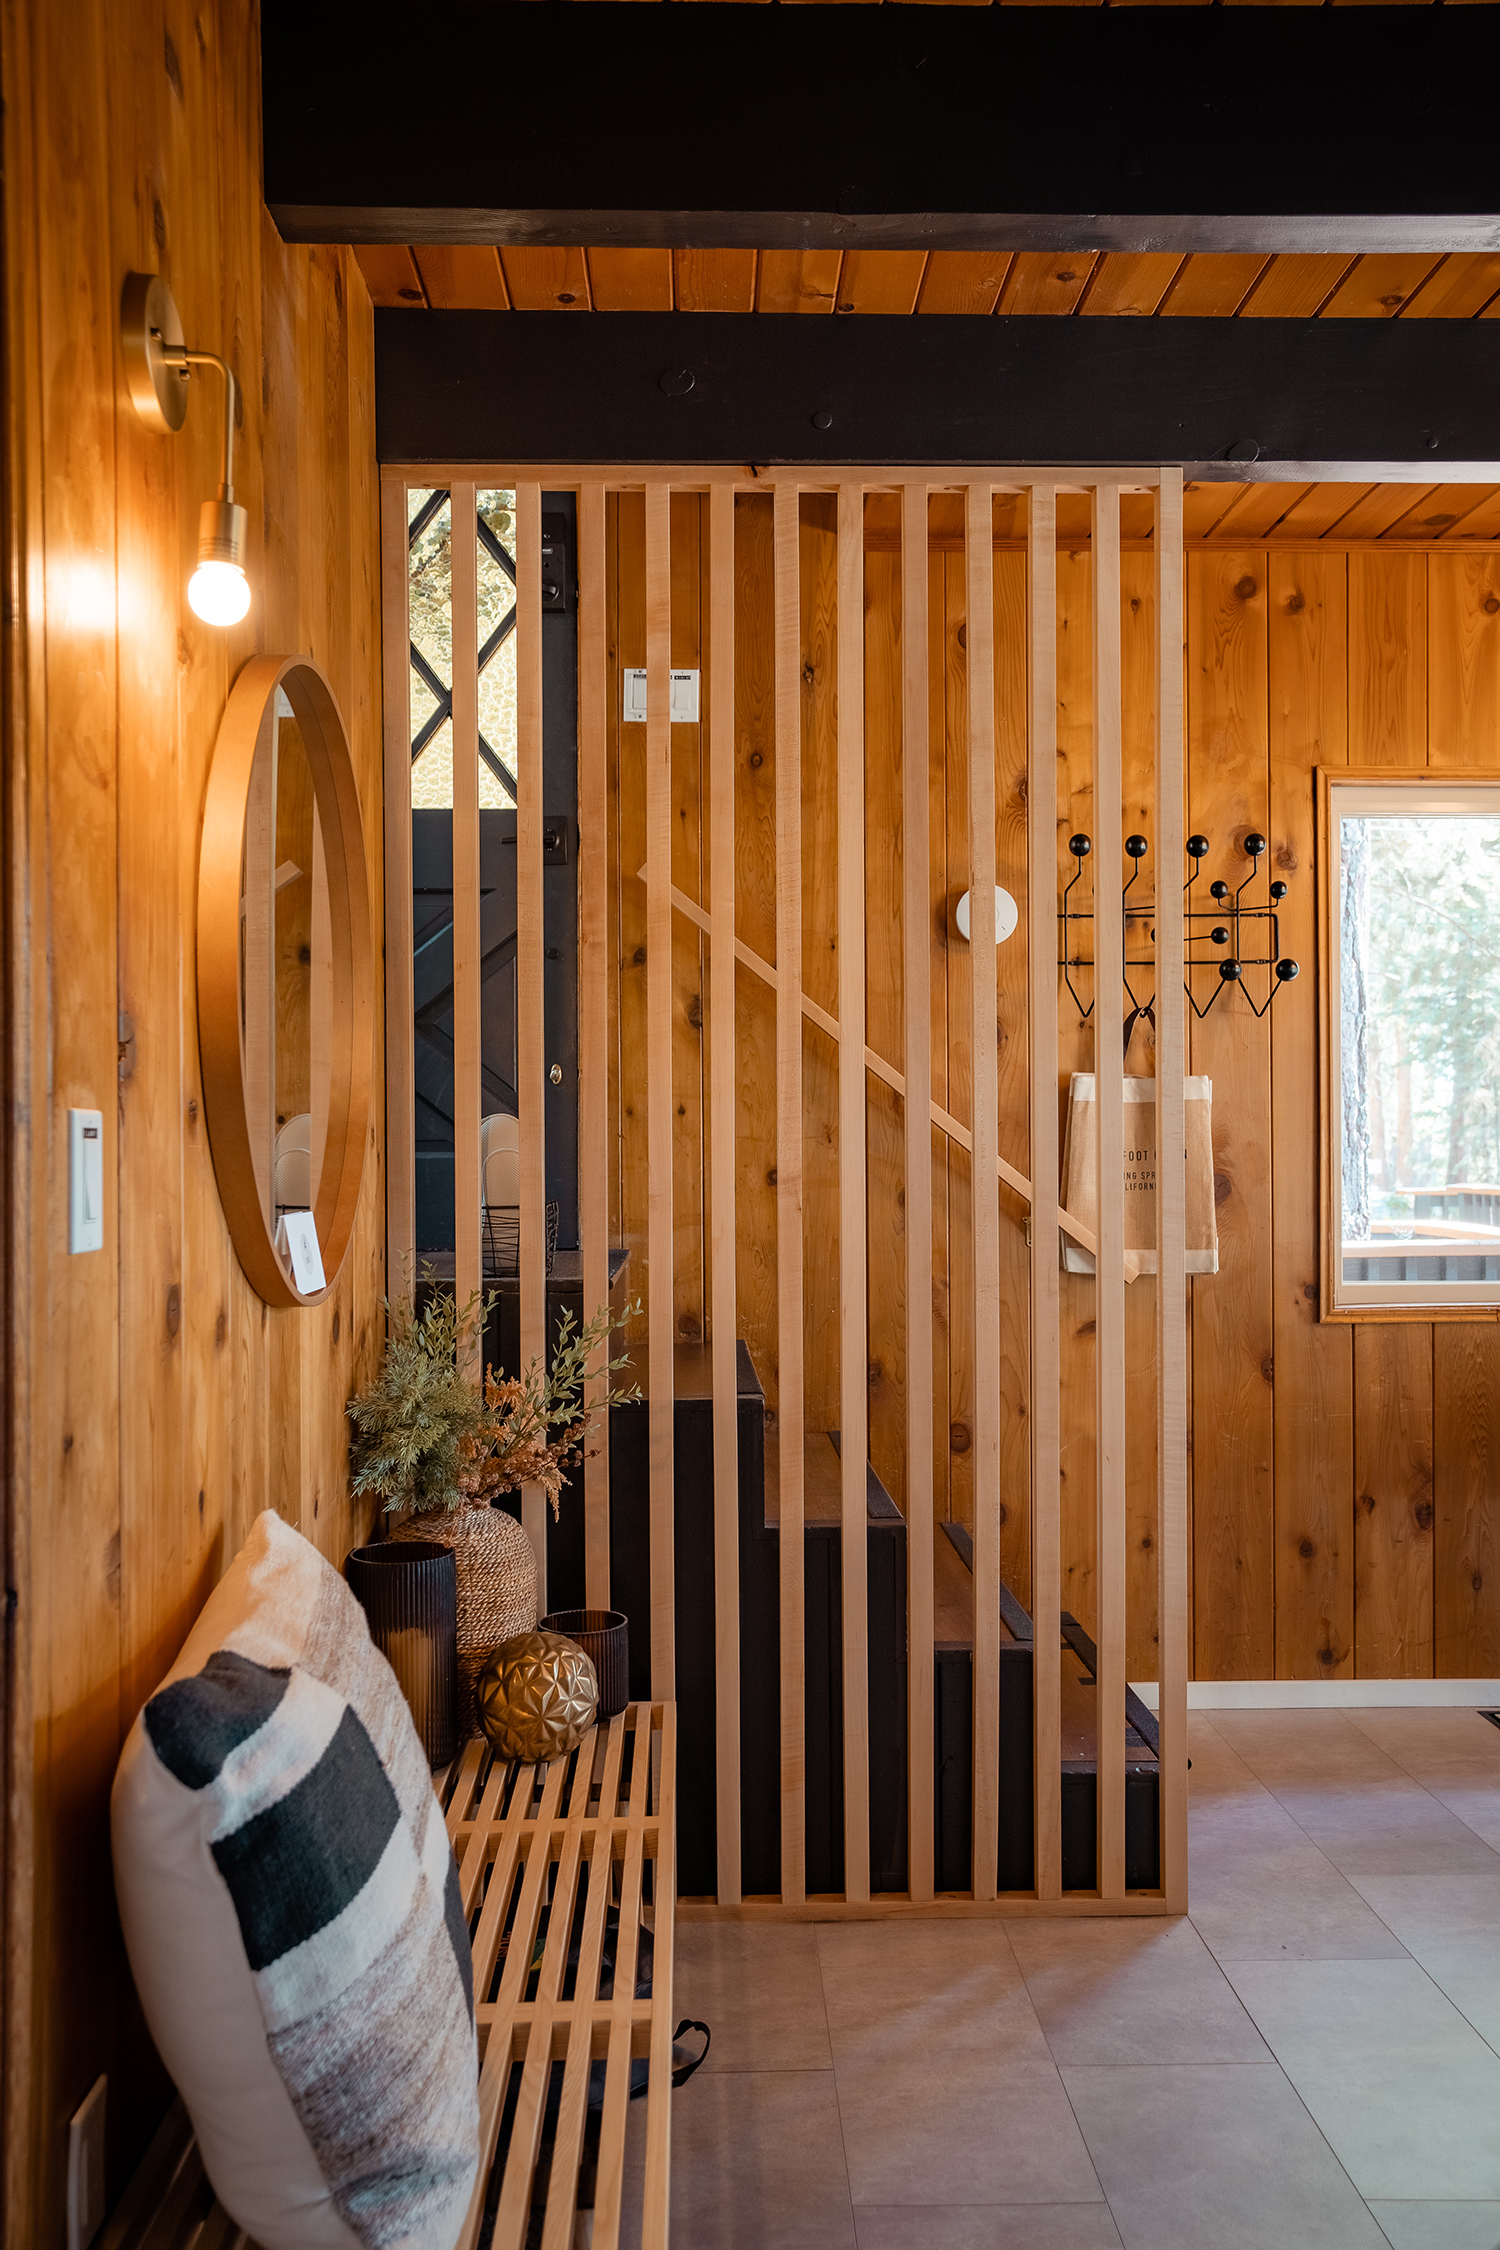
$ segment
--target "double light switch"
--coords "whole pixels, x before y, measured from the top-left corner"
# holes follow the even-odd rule
[[[698,669],[675,668],[670,671],[670,723],[675,724],[696,724],[699,719],[699,695],[700,673]],[[629,668],[623,671],[622,714],[625,723],[645,723],[647,718],[647,671],[642,668]]]

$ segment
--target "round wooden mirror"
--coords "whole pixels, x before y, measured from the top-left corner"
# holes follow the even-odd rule
[[[204,807],[197,900],[198,1013],[205,1105],[216,1178],[236,1251],[251,1285],[277,1307],[318,1302],[339,1274],[354,1224],[369,1130],[373,1018],[372,947],[367,873],[358,790],[342,720],[328,681],[310,658],[266,656],[249,661],[237,679],[218,734]]]

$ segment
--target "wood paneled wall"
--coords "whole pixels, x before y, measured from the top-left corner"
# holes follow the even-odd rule
[[[316,1311],[268,1312],[240,1275],[216,1195],[198,1072],[193,942],[197,831],[208,762],[233,676],[252,651],[310,651],[334,683],[361,781],[375,907],[380,914],[379,634],[371,307],[348,252],[283,248],[260,200],[259,21],[253,0],[7,0],[3,13],[6,318],[5,1043],[8,1084],[6,1366],[11,1804],[6,1945],[6,2241],[51,2250],[63,2243],[67,2119],[101,2071],[108,2073],[112,2199],[170,2096],[136,2008],[110,1901],[107,1799],[120,1741],[257,1512],[272,1505],[338,1560],[359,1531],[347,1500],[344,1399],[373,1363],[383,1286],[383,1116],[376,1110],[355,1240],[337,1287]],[[117,338],[121,282],[130,268],[164,273],[191,341],[224,353],[240,380],[235,484],[249,512],[253,608],[228,634],[199,623],[185,604],[201,501],[216,491],[221,391],[195,379],[186,428],[173,440],[148,433],[128,406]],[[100,1107],[106,1139],[106,1249],[66,1256],[66,1109]]]
[[[1319,1324],[1313,777],[1320,762],[1500,763],[1500,561],[1477,553],[1190,548],[1185,603],[1190,826],[1211,836],[1210,874],[1230,874],[1247,830],[1267,833],[1273,872],[1288,879],[1282,941],[1305,971],[1260,1024],[1235,994],[1192,1028],[1189,1068],[1212,1077],[1221,1272],[1190,1281],[1194,1664],[1200,1678],[1500,1676],[1500,1325],[1494,1321]],[[929,558],[930,915],[933,1098],[963,1122],[969,1117],[968,947],[951,939],[953,904],[967,883],[963,561],[959,528],[934,501]],[[867,504],[864,675],[867,754],[867,1040],[896,1069],[902,1061],[901,566],[898,523],[878,497]],[[800,509],[804,988],[827,1011],[836,1011],[834,503],[807,496]],[[736,935],[768,960],[774,953],[771,500],[742,496],[736,505]],[[777,1403],[774,1002],[767,986],[738,971],[737,1274],[739,1317],[774,1411]],[[615,1083],[625,1089],[611,1190],[615,1236],[644,1247],[645,1117],[628,1096],[644,1057],[644,904],[639,734],[611,716],[611,773],[621,844],[612,880]],[[873,1074],[867,1080],[870,1452],[886,1487],[904,1499],[905,1333],[900,1104]],[[938,1515],[972,1524],[972,1341],[964,1329],[970,1237],[968,1156],[934,1129],[935,1498]],[[804,1025],[805,1400],[809,1428],[838,1424],[838,1125],[835,1051],[811,1020]],[[701,1037],[707,975],[697,932],[674,920],[674,1083],[678,1108],[676,1330],[701,1338],[706,1318]],[[1094,1630],[1094,1281],[1063,1273],[1062,1602]],[[1093,832],[1091,553],[1084,538],[1058,551],[1058,867],[1066,880],[1072,831]],[[1025,909],[1025,555],[1007,538],[996,549],[996,873]],[[1029,1602],[1026,1210],[1002,1190],[1003,1572]],[[1121,555],[1126,814],[1149,837],[1154,723],[1154,562],[1138,541]],[[1129,1673],[1155,1678],[1155,1431],[1149,1414],[1131,1412],[1127,1452]],[[1026,1168],[1025,954],[1020,936],[1001,949],[998,1023],[1002,1156]],[[643,663],[642,502],[629,493],[610,503],[610,662]],[[707,534],[696,496],[673,501],[674,664],[705,662],[698,619]],[[707,807],[696,728],[674,729],[674,883],[698,898]],[[1131,1398],[1152,1395],[1156,1280],[1142,1276],[1125,1293]],[[1092,1032],[1063,1015],[1060,1074],[1093,1067]],[[1127,1067],[1150,1073],[1153,1049],[1142,1026]]]
[[[1221,1274],[1194,1281],[1195,1650],[1198,1674],[1213,1677],[1494,1677],[1500,1669],[1500,1327],[1494,1320],[1318,1324],[1316,1007],[1299,983],[1259,1026],[1243,1011],[1195,1027],[1191,1067],[1213,1075]],[[1191,824],[1220,839],[1263,828],[1275,867],[1292,885],[1283,912],[1283,945],[1310,968],[1314,960],[1313,771],[1319,763],[1494,767],[1500,757],[1500,564],[1480,553],[1272,553],[1253,548],[1190,555],[1188,569],[1188,692]]]

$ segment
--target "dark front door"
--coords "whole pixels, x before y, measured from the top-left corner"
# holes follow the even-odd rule
[[[558,1206],[558,1246],[577,1247],[577,642],[575,506],[572,494],[544,495],[543,534],[544,995],[547,1079],[544,1089],[547,1198]],[[454,1154],[452,808],[417,808],[412,816],[416,1157],[415,1247],[418,1257],[455,1250]],[[512,809],[480,809],[481,973],[481,1100],[484,1113],[519,1114],[516,1055],[516,814]],[[477,533],[490,560],[514,582],[514,558],[481,514]],[[481,673],[498,659],[516,618],[513,606],[480,649]],[[503,794],[515,795],[505,759],[482,738],[480,754]],[[430,727],[414,743],[414,760],[424,746]]]

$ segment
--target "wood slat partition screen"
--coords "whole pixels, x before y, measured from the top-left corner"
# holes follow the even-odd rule
[[[451,487],[454,525],[472,523],[475,491],[516,492],[517,1058],[521,1128],[522,1361],[540,1354],[544,1332],[542,653],[541,518],[544,491],[576,494],[579,634],[579,1248],[588,1311],[608,1293],[611,1250],[629,1249],[628,1296],[647,1302],[632,1339],[649,1405],[638,1508],[598,1446],[563,1504],[583,1510],[581,1599],[606,1606],[623,1523],[648,1526],[649,1619],[635,1618],[656,1697],[715,1698],[706,1804],[722,1913],[1182,1912],[1186,1903],[1187,1573],[1182,924],[1183,727],[1181,475],[768,469],[746,493],[741,471],[465,467],[387,470],[387,647],[404,645],[406,592],[397,561],[408,487]],[[1158,1213],[1154,1412],[1126,1383],[1121,502],[1150,510],[1155,551]],[[1093,1055],[1097,1097],[1097,1230],[1060,1210],[1058,863],[1070,817],[1058,789],[1058,495],[1085,495],[1092,523]],[[1092,1253],[1093,1531],[1097,1577],[1096,1865],[1064,1875],[1064,1699],[1060,1525],[1066,1372],[1058,1279],[1063,1233]],[[1161,1747],[1157,1884],[1126,1883],[1127,1426],[1155,1441]],[[388,719],[392,1250],[410,1247],[412,1220],[410,821],[405,709]],[[472,557],[453,568],[455,930],[478,932],[476,661]],[[938,1655],[952,1648],[954,1568],[970,1602],[970,1880],[938,1848]],[[1015,1887],[1002,1682],[1015,1679],[1015,1513],[1029,1555],[1032,1881]],[[705,1530],[684,1516],[681,1347],[701,1343],[710,1382],[712,1585],[692,1579]],[[933,1474],[950,1329],[973,1348],[966,1523]],[[904,1688],[877,1676],[876,1546],[895,1521],[872,1464],[877,1448],[904,1524]],[[1028,1173],[1001,1156],[1003,1048],[1021,1029],[1030,1085]],[[892,1890],[875,1808],[890,1792],[889,1706],[904,1701],[902,1887]],[[743,1488],[748,1406],[735,1343],[750,1328],[765,1405],[766,1496]],[[766,1584],[779,1654],[776,1705],[751,1701],[747,1605]],[[841,1890],[812,1886],[814,1745],[830,1772]],[[457,1147],[478,1146],[480,1073],[456,1039]],[[478,1268],[478,1202],[459,1163],[458,1279]],[[703,675],[699,721],[672,723],[670,675],[685,663]],[[997,881],[1021,893],[1016,965],[997,948]],[[627,745],[621,674],[645,660],[647,712]],[[897,1451],[874,1405],[888,1363],[901,1377]],[[455,943],[456,1027],[473,1006],[474,972]],[[712,1677],[682,1668],[711,1614]],[[777,1551],[769,1583],[753,1561],[762,1510]],[[838,1538],[826,1627],[818,1540]],[[544,1553],[541,1495],[527,1494],[523,1521]],[[970,897],[967,945],[950,936],[959,890]],[[1019,558],[999,551],[1025,524],[1024,610]],[[1006,1244],[1027,1206],[1027,1259]],[[876,589],[883,537],[901,557]],[[769,1750],[777,1781],[753,1796]]]

